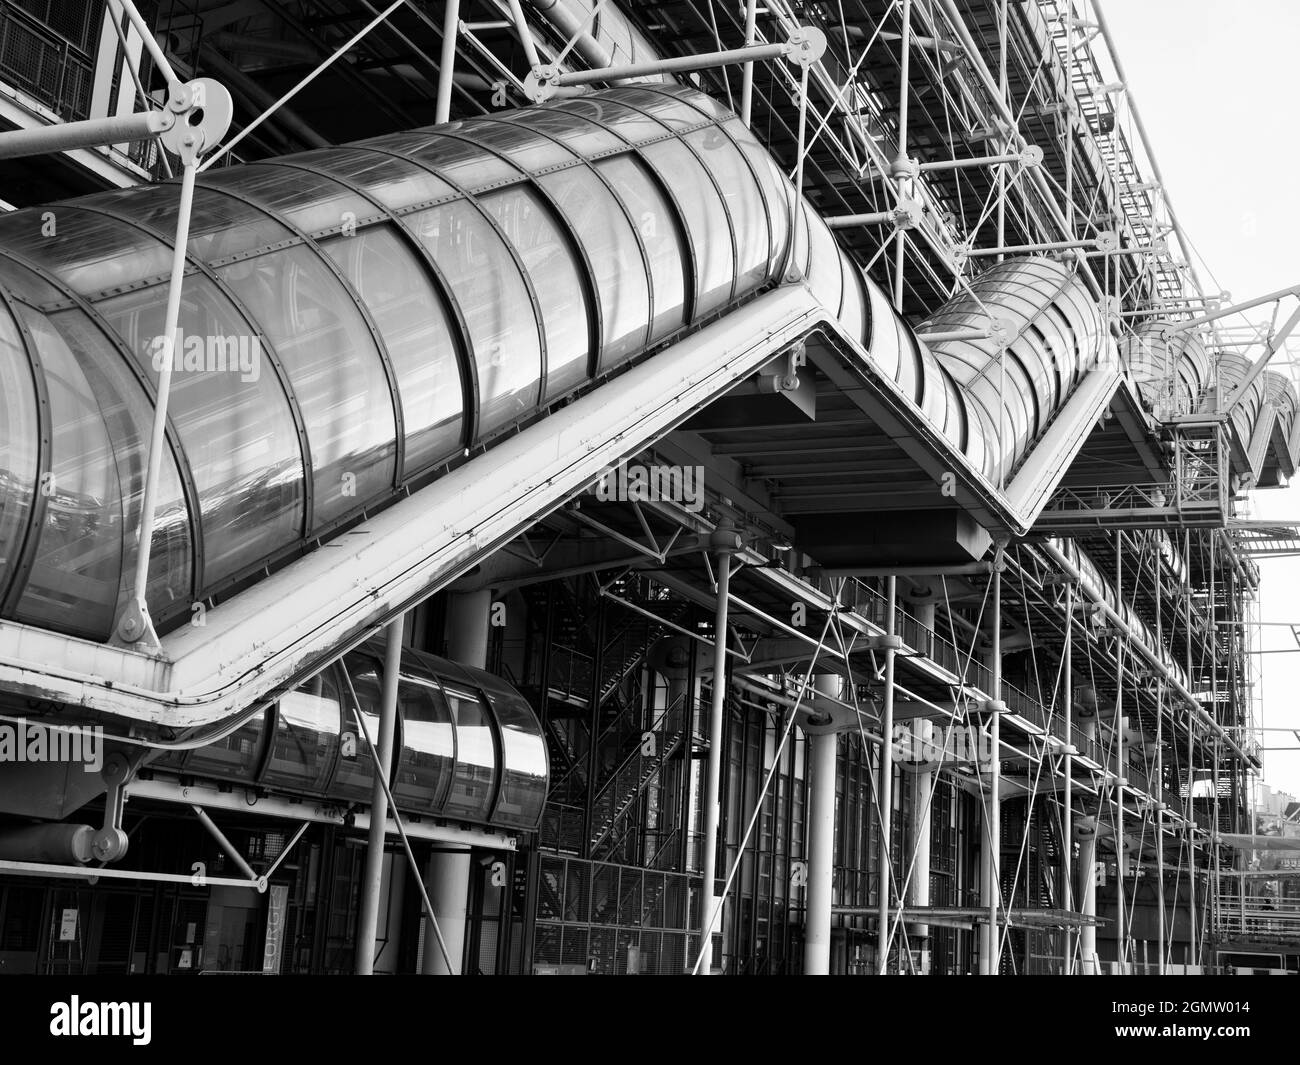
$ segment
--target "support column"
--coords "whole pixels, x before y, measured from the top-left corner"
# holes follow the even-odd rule
[[[446,0],[444,10],[443,35],[439,65],[439,77],[435,105],[435,124],[443,124],[449,122],[456,50],[458,45],[460,0]]]
[[[1086,917],[1096,918],[1096,882],[1095,861],[1097,837],[1095,820],[1081,817],[1076,831],[1080,850],[1077,864],[1079,908]],[[1081,960],[1078,972],[1085,974],[1096,974],[1096,925],[1089,924],[1081,928],[1079,940]]]
[[[880,836],[878,852],[878,916],[877,973],[883,976],[887,971],[890,937],[890,912],[892,856],[893,716],[894,712],[896,649],[898,645],[896,607],[897,577],[889,576],[886,580],[887,613],[884,658],[884,685],[881,721],[880,775],[877,793],[880,801]]]
[[[931,835],[931,796],[934,788],[935,770],[925,769],[914,774],[909,837],[912,843],[913,853],[906,901],[910,906],[927,907],[930,903]],[[920,973],[927,976],[930,971],[929,923],[911,923],[908,932],[909,943],[918,945],[920,953]],[[912,726],[915,750],[925,753],[926,762],[930,761],[928,754],[933,748],[933,722],[919,718]]]
[[[438,947],[432,926],[426,921],[421,973],[427,975],[455,975],[460,972],[467,929],[471,864],[469,850],[439,850],[431,856],[425,874],[426,889],[451,962],[451,970]],[[492,594],[490,589],[478,589],[471,592],[450,592],[445,623],[447,657],[471,667],[484,668],[487,663],[489,628]]]
[[[1074,762],[1073,727],[1073,687],[1072,678],[1074,615],[1073,581],[1066,581],[1064,595],[1066,628],[1063,652],[1062,674],[1063,686],[1062,694],[1066,741],[1068,750],[1063,759],[1064,777],[1062,848],[1064,907],[1068,912],[1075,909],[1072,856],[1073,848],[1073,774]],[[1063,974],[1072,975],[1074,971],[1074,936],[1067,927],[1063,935]]]
[[[832,920],[835,799],[837,734],[829,732],[809,734],[808,855],[804,969],[804,975],[830,975]],[[825,673],[814,677],[814,689],[819,694],[840,698],[842,689],[841,677]]]
[[[924,907],[930,906],[931,832],[931,798],[936,777],[936,770],[927,768],[913,773],[909,831],[912,850],[911,870],[906,899],[909,906]],[[934,723],[925,719],[917,719],[912,726],[914,758],[918,754],[925,763],[933,762],[943,745],[934,743]],[[920,950],[920,974],[929,975],[931,961],[928,923],[911,923],[908,927],[908,942]],[[935,625],[936,605],[932,597],[927,600],[916,600],[911,603],[915,617],[922,626],[932,631]]]
[[[989,717],[991,750],[989,795],[985,808],[985,848],[989,854],[985,865],[984,902],[988,909],[985,945],[981,958],[981,975],[997,975],[1001,944],[998,922],[1000,875],[1000,717],[1004,707],[1001,698],[1002,665],[1001,658],[1002,596],[1002,571],[1005,565],[999,546],[992,573],[993,584],[990,663],[992,675],[990,701],[986,706]]]
[[[371,816],[366,856],[360,888],[360,905],[354,963],[357,975],[373,975],[378,920],[383,884],[384,849],[388,812],[388,804],[385,784],[391,773],[404,619],[404,615],[388,625],[387,629],[379,728],[376,742],[375,776],[370,807]]]
[[[727,635],[731,555],[739,546],[739,537],[724,520],[709,538],[717,575],[717,589],[714,624],[714,662],[703,812],[704,828],[702,859],[702,878],[700,959],[712,958],[711,936],[721,925],[721,906],[715,915],[714,893],[717,871],[717,855],[720,820],[720,791],[725,703],[727,684]],[[711,974],[711,965],[697,965],[696,974]]]

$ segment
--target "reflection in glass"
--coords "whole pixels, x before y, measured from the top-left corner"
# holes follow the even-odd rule
[[[343,712],[343,733],[352,735],[356,742],[342,747],[330,791],[331,797],[348,798],[368,804],[372,799],[375,775],[373,754],[352,712],[350,697]],[[357,653],[345,657],[342,665],[351,683],[345,689],[349,697],[354,693],[365,722],[365,731],[371,742],[378,744],[382,701],[382,680],[379,662],[367,654]]]
[[[509,121],[527,129],[534,129],[551,136],[565,144],[579,153],[587,156],[625,146],[624,142],[615,134],[577,115],[549,107],[540,107],[501,116],[503,120]]]
[[[37,449],[40,435],[38,426],[36,396],[32,372],[16,323],[6,309],[0,308],[0,599],[12,576],[31,512],[37,480]]]
[[[183,772],[195,775],[210,775],[252,783],[259,767],[267,713],[263,712],[255,715],[248,723],[217,742],[188,752],[183,764]],[[293,699],[298,693],[294,692],[285,698]],[[150,765],[164,765],[161,761]]]
[[[302,530],[303,466],[297,433],[287,400],[274,370],[243,317],[206,276],[188,276],[182,290],[180,322],[183,336],[205,341],[182,355],[190,368],[173,374],[168,407],[194,478],[202,515],[205,566],[200,587],[209,589],[295,540]],[[142,369],[156,381],[153,359],[164,325],[167,285],[161,285],[105,300],[96,308],[117,332]]]
[[[451,182],[471,192],[504,181],[521,177],[521,172],[509,162],[479,146],[453,137],[425,131],[391,135],[377,139],[373,144],[435,170]]]
[[[245,253],[294,236],[292,232],[257,208],[232,197],[200,185],[195,189],[187,250],[191,257],[207,262]],[[173,183],[161,187],[166,192],[159,192],[157,186],[150,189],[157,194],[146,196],[121,196],[109,206],[113,212],[135,220],[151,228],[168,242],[168,269],[170,269],[170,246],[174,242],[180,186]]]
[[[369,310],[384,341],[397,380],[406,437],[403,477],[407,477],[448,457],[461,446],[463,396],[459,357],[453,340],[454,326],[419,260],[388,225],[366,227],[354,235],[330,239],[320,245],[348,278]]]
[[[501,788],[492,823],[528,829],[535,828],[545,801],[549,769],[547,748],[538,722],[529,705],[514,689],[490,674],[478,673],[477,678],[482,685],[500,729],[503,749],[503,766]]]
[[[115,219],[65,205],[55,212],[26,211],[0,215],[0,247],[28,259],[56,276],[76,292],[85,295],[149,278],[167,275],[171,270],[172,249],[160,241]],[[47,212],[55,217],[44,218]]]
[[[86,345],[82,311],[66,311],[50,319],[24,308],[21,312],[41,357],[53,429],[50,489],[35,561],[16,611],[17,619],[101,640],[111,632],[123,584],[132,580],[135,552],[132,534],[138,524],[152,411],[140,387],[117,358],[103,358],[103,344]],[[190,581],[188,519],[177,470],[168,450],[160,483],[158,519],[151,573],[160,575],[152,590],[158,605],[186,597]]]
[[[541,371],[541,348],[532,302],[514,260],[496,231],[474,207],[465,201],[454,201],[403,217],[405,222],[429,251],[446,277],[466,323],[470,336],[478,376],[480,435],[505,426],[527,412],[539,398]]]
[[[495,219],[522,259],[533,283],[540,307],[547,343],[547,395],[556,396],[586,379],[589,348],[588,324],[590,313],[587,291],[571,249],[540,197],[530,186],[519,185],[481,196],[480,203]]]
[[[300,169],[264,164],[254,164],[236,169],[216,170],[205,173],[202,178],[203,183],[220,189],[229,188],[273,211],[303,232],[310,234],[363,220],[383,213],[370,202],[344,186],[324,176]]]
[[[738,244],[739,264],[738,291],[757,285],[765,279],[769,266],[769,236],[765,205],[753,175],[732,140],[716,127],[686,133],[685,138],[696,150],[717,181],[718,186],[727,200]]]
[[[402,722],[402,747],[395,772],[393,795],[399,806],[423,812],[441,812],[453,781],[456,746],[450,711],[438,682],[431,675],[412,675],[410,670],[404,667],[398,690],[398,707]]]
[[[734,272],[734,246],[726,208],[707,172],[692,152],[677,139],[653,144],[640,149],[642,155],[670,188],[684,191],[678,198],[693,251],[697,274],[696,317],[715,311],[731,298]]]
[[[444,678],[443,687],[456,730],[457,746],[457,761],[452,790],[445,807],[446,816],[485,822],[489,819],[496,783],[498,757],[495,739],[487,707],[476,692],[467,686]]]
[[[363,190],[390,210],[398,210],[453,194],[454,190],[448,183],[422,167],[397,157],[360,148],[330,148],[289,157],[284,161],[315,168],[334,175]]]
[[[531,172],[573,161],[578,157],[570,149],[541,133],[514,123],[496,121],[491,115],[485,120],[476,120],[473,135],[475,141],[508,154],[512,163],[526,171]]]
[[[324,793],[329,785],[339,744],[341,709],[338,685],[332,667],[282,697],[278,705],[277,725],[272,749],[261,782],[267,786]],[[354,724],[349,721],[342,728],[347,732]]]
[[[584,165],[540,177],[538,181],[552,196],[582,243],[591,264],[601,305],[603,332],[601,371],[616,366],[644,345],[649,314],[649,284],[638,241],[617,201],[597,175]]]
[[[655,315],[650,340],[654,343],[684,325],[686,272],[685,253],[679,233],[676,213],[639,160],[632,154],[604,159],[595,164],[623,202],[637,227],[650,264]]]
[[[305,422],[314,473],[313,530],[323,526],[376,498],[394,483],[396,425],[391,393],[375,343],[350,294],[308,246],[295,246],[221,268],[220,273],[260,325],[284,367]]]

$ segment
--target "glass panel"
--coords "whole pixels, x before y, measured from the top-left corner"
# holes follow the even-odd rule
[[[256,715],[250,722],[218,742],[192,751],[184,762],[182,769],[187,774],[208,775],[251,783],[259,766],[265,728],[266,712]],[[292,698],[298,693],[291,693],[285,698]]]
[[[768,274],[769,239],[765,204],[752,174],[733,142],[715,127],[686,134],[685,138],[697,151],[707,168],[711,171],[728,203],[739,248],[739,274],[737,294],[762,282]]]
[[[653,115],[657,120],[675,130],[695,127],[710,121],[710,117],[697,108],[682,100],[654,89],[626,86],[619,89],[618,98]]]
[[[860,269],[842,249],[839,254],[843,291],[843,298],[840,317],[846,331],[855,342],[862,342],[866,323],[865,315],[866,311]]]
[[[843,289],[839,248],[830,230],[812,208],[805,204],[803,224],[808,227],[811,246],[809,265],[809,285],[818,298],[836,317],[841,309]]]
[[[694,252],[697,275],[696,314],[700,316],[715,310],[730,299],[734,273],[733,243],[725,205],[704,168],[691,151],[677,139],[643,147],[640,152],[669,187],[690,192],[678,197]]]
[[[191,543],[188,508],[184,498],[175,458],[169,446],[163,466],[163,484],[156,513],[146,596],[154,620],[173,615],[177,608],[188,609],[191,592]],[[152,430],[153,406],[141,395],[135,416],[144,453],[139,459],[118,447],[119,480],[138,482],[138,488],[132,487],[131,510],[125,532],[124,560],[121,591],[122,601],[132,592],[137,554],[135,533],[138,522],[136,492],[143,493],[144,468],[136,466],[147,460],[147,443]],[[87,315],[79,311],[71,310],[50,315],[49,320],[78,355],[83,365],[93,360],[97,365],[108,361],[109,340]],[[130,384],[121,384],[122,393],[135,399],[139,386],[133,377]],[[115,366],[120,359],[114,350],[109,356]],[[120,377],[124,383],[128,378],[124,368]],[[95,375],[88,373],[87,378],[94,384]],[[110,432],[114,432],[114,422],[109,420]]]
[[[479,212],[466,201],[456,201],[428,209],[403,218],[443,270],[467,325],[477,366],[479,399],[480,435],[505,426],[527,412],[538,401],[541,372],[540,338],[531,300],[518,269],[499,235]]]
[[[355,743],[344,745],[330,789],[331,800],[352,799],[370,804],[375,776],[373,755],[350,709],[345,708],[342,735],[354,737]],[[379,663],[367,653],[353,653],[344,659],[342,668],[346,669],[351,682],[351,688],[346,690],[350,696],[353,690],[365,721],[366,732],[373,743],[379,743],[380,711],[382,704],[382,680]]]
[[[654,321],[651,334],[652,343],[682,327],[685,320],[686,263],[675,211],[635,155],[627,154],[599,161],[596,165],[623,201],[637,227],[650,263],[653,290]]]
[[[792,213],[795,191],[791,182],[781,170],[774,157],[758,143],[739,121],[733,119],[723,125],[731,133],[750,163],[768,207],[768,219],[773,231],[772,249],[771,253],[773,269],[782,261],[789,244]]]
[[[475,674],[488,698],[500,730],[503,749],[503,773],[500,793],[492,820],[494,824],[529,829],[536,828],[545,802],[549,768],[547,747],[538,722],[527,702],[513,689],[489,674]]]
[[[503,116],[503,120],[514,122],[526,128],[538,130],[551,136],[569,146],[581,155],[588,156],[604,151],[623,147],[624,143],[617,135],[578,116],[549,107],[539,107],[520,111],[513,115]]]
[[[389,225],[369,227],[350,237],[333,238],[321,244],[361,296],[383,338],[396,375],[406,434],[405,477],[446,458],[461,446],[463,394],[460,364],[453,337],[455,328],[421,262]]]
[[[521,185],[485,195],[480,200],[481,206],[492,214],[524,261],[538,297],[547,343],[547,396],[558,395],[586,379],[589,348],[589,326],[592,313],[585,284],[568,241],[554,221],[549,210],[535,190],[529,186]]]
[[[390,210],[397,210],[454,194],[452,187],[445,181],[416,164],[378,152],[355,148],[330,148],[286,158],[285,162],[297,162],[335,175],[364,190]]]
[[[441,811],[451,786],[455,765],[456,745],[449,707],[437,681],[418,666],[411,669],[404,663],[398,694],[399,711],[402,722],[402,746],[393,785],[393,793],[400,809],[423,813]]]
[[[577,234],[590,260],[602,310],[603,337],[600,365],[601,371],[616,365],[645,345],[646,327],[649,316],[649,285],[638,242],[618,202],[595,173],[585,167],[578,167],[539,177],[537,182],[549,191]]]
[[[39,305],[66,300],[66,296],[33,270],[4,256],[0,256],[0,282],[12,296]]]
[[[457,138],[422,132],[386,136],[375,144],[438,171],[452,182],[471,191],[499,182],[521,177],[522,173],[507,161],[479,146]]]
[[[21,312],[40,353],[49,400],[53,432],[50,490],[36,558],[15,615],[19,620],[94,639],[105,639],[111,631],[123,580],[130,582],[152,411],[139,387],[104,341],[90,347],[77,340],[89,328],[80,310],[49,318],[25,309]],[[189,582],[187,515],[174,462],[165,460],[160,484],[158,517],[151,571],[174,596],[186,595]]]
[[[266,769],[259,782],[266,786],[324,794],[328,786],[339,745],[341,714],[340,693],[333,668],[329,668],[281,698],[274,741]]]
[[[199,186],[195,189],[187,250],[190,256],[201,261],[209,262],[265,247],[295,237],[291,231],[253,206],[219,192]],[[103,205],[115,213],[147,225],[172,245],[176,227],[179,186],[173,183],[142,189],[152,195],[133,195],[113,194],[119,198]],[[171,270],[169,251],[167,270]]]
[[[489,821],[496,783],[498,758],[496,742],[488,709],[477,692],[465,684],[443,677],[442,684],[456,729],[457,745],[457,758],[452,790],[444,809],[445,815],[485,823]]]
[[[734,118],[734,114],[723,104],[709,95],[684,85],[666,85],[658,91],[673,96],[686,103],[707,117],[723,121]]]
[[[83,295],[129,284],[147,278],[168,275],[171,267],[171,249],[165,244],[114,219],[69,207],[62,206],[52,212],[20,211],[0,216],[0,247],[30,260],[63,280],[70,288]]]
[[[271,343],[286,373],[305,422],[313,466],[314,506],[312,525],[314,530],[348,513],[384,492],[394,480],[396,427],[392,396],[375,343],[350,294],[309,247],[296,246],[224,267],[219,272],[244,303]]]
[[[266,165],[253,165],[205,173],[202,178],[203,183],[219,188],[226,187],[276,212],[297,228],[309,234],[376,216],[382,212],[369,201],[331,179],[301,169]]]
[[[625,140],[632,143],[663,137],[670,133],[669,128],[651,117],[618,102],[601,97],[566,99],[564,106],[566,111],[582,116],[616,132]]]
[[[173,375],[168,408],[194,476],[201,506],[205,556],[201,587],[207,590],[297,539],[302,531],[303,466],[298,437],[286,397],[268,360],[263,359],[259,340],[233,305],[206,276],[188,277],[183,287],[180,318],[184,359],[182,371]],[[165,324],[166,284],[103,301],[98,308],[148,373],[157,376],[152,360]]]
[[[531,172],[573,161],[579,157],[567,148],[542,134],[519,124],[486,119],[476,119],[473,128],[473,136],[476,141],[505,153],[515,165]]]
[[[0,308],[0,599],[11,577],[30,517],[38,471],[39,430],[34,382],[31,368],[17,327],[8,311]]]

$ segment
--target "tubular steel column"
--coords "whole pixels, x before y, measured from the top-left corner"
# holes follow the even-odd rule
[[[456,49],[458,40],[460,0],[446,0],[444,14],[443,37],[439,65],[439,74],[435,107],[435,124],[443,124],[449,122]]]
[[[880,836],[878,852],[878,974],[885,974],[888,962],[890,923],[892,814],[893,752],[892,738],[895,689],[895,652],[900,643],[897,633],[896,606],[897,577],[889,576],[886,580],[887,614],[884,659],[884,686],[881,730],[880,771],[878,793],[880,804]]]
[[[727,681],[727,634],[731,556],[739,546],[739,537],[725,520],[709,538],[717,569],[717,593],[714,622],[715,648],[703,816],[704,830],[702,859],[701,936],[701,950],[711,958],[710,938],[722,917],[721,907],[717,907],[716,920],[714,898],[720,816],[719,796],[722,765],[723,730]],[[711,974],[711,965],[699,970],[700,974]]]
[[[931,838],[931,798],[934,786],[935,770],[926,769],[915,773],[914,778],[910,833],[913,851],[906,903],[916,907],[928,907],[930,902]],[[930,970],[929,923],[914,923],[909,925],[908,940],[919,944],[921,975],[928,975]],[[915,748],[928,754],[933,748],[933,722],[919,718],[912,726]]]
[[[1005,566],[1000,546],[993,570],[991,653],[992,679],[992,697],[986,707],[989,717],[991,749],[989,798],[986,807],[986,843],[988,850],[986,893],[988,932],[987,943],[988,949],[981,961],[981,975],[997,975],[1001,948],[1001,937],[998,925],[998,908],[1000,884],[1000,717],[1005,705],[1001,701],[1002,668],[1001,655],[1002,596],[1002,572]]]
[[[914,773],[910,822],[910,836],[912,851],[906,901],[911,906],[927,908],[930,904],[931,839],[931,807],[936,771],[932,769],[924,769]],[[933,742],[933,721],[918,719],[912,724],[913,758],[919,754],[924,762],[930,763],[936,746]],[[929,923],[911,923],[908,929],[909,942],[918,944],[920,952],[920,971],[924,976],[931,971]],[[917,603],[915,612],[918,622],[926,629],[933,631],[935,625],[936,603],[931,601]]]
[[[386,643],[378,738],[376,742],[375,779],[372,791],[368,844],[360,890],[360,907],[355,954],[355,970],[358,975],[373,975],[380,899],[382,887],[385,838],[388,815],[387,791],[384,784],[391,772],[404,621],[404,615],[389,624],[386,630]]]
[[[471,869],[470,852],[463,849],[444,849],[433,853],[426,870],[425,881],[432,906],[446,946],[447,960],[433,942],[433,927],[426,923],[421,973],[427,975],[457,975],[448,966],[448,958],[453,967],[461,963],[466,940]],[[480,589],[468,592],[453,592],[449,595],[445,627],[447,657],[471,667],[484,668],[487,663],[492,593],[490,589]]]
[[[1199,955],[1196,950],[1196,883],[1195,834],[1196,828],[1194,798],[1194,739],[1196,719],[1193,708],[1189,706],[1187,712],[1187,794],[1184,812],[1186,819],[1186,837],[1189,866],[1189,945],[1185,964],[1199,964]],[[1186,673],[1190,684],[1193,676],[1191,594],[1190,585],[1184,593],[1184,614],[1186,657]],[[1183,560],[1189,574],[1191,565],[1190,530],[1185,530]]]
[[[751,127],[755,63],[751,60],[745,63],[742,68],[741,119],[747,128]],[[745,11],[744,44],[748,48],[755,43],[756,35],[757,0],[747,0]]]
[[[1157,688],[1155,762],[1156,837],[1157,841],[1157,907],[1159,916],[1157,946],[1157,975],[1166,975],[1166,907],[1164,873],[1164,766],[1162,748],[1163,740],[1164,678],[1160,676],[1156,680]],[[1156,638],[1158,651],[1164,653],[1162,605],[1162,562],[1158,548],[1152,552],[1156,593]]]
[[[804,975],[830,975],[832,920],[832,892],[834,849],[836,762],[838,738],[834,732],[808,734],[810,785],[808,801],[808,855],[804,966]],[[841,678],[831,673],[814,676],[814,687],[817,693],[839,698],[842,690]]]
[[[1062,849],[1064,904],[1066,911],[1073,911],[1075,906],[1072,860],[1073,854],[1073,768],[1074,754],[1066,753],[1064,760],[1063,844]],[[1073,751],[1073,691],[1072,676],[1074,620],[1073,605],[1073,581],[1067,579],[1065,586],[1065,608],[1066,628],[1062,662],[1063,687],[1062,692],[1066,742]],[[1074,937],[1068,926],[1064,933],[1064,975],[1073,975]]]
[[[1095,865],[1097,832],[1100,826],[1098,818],[1090,832],[1081,826],[1079,839],[1080,851],[1078,866],[1080,908],[1085,917],[1096,919],[1096,872]],[[1097,974],[1096,925],[1089,923],[1082,926],[1080,932],[1080,949],[1081,959],[1080,972]]]
[[[1130,932],[1130,920],[1125,893],[1125,879],[1126,871],[1124,825],[1124,785],[1127,762],[1125,746],[1125,719],[1123,711],[1124,651],[1128,633],[1119,633],[1116,645],[1116,700],[1114,712],[1115,748],[1114,824],[1115,829],[1117,924],[1116,929],[1117,957],[1120,975],[1127,973],[1128,947]],[[1122,560],[1123,532],[1116,536],[1116,572],[1115,591],[1117,604],[1123,602],[1123,569]]]

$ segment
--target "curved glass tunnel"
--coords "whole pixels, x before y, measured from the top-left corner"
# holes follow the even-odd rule
[[[550,775],[547,749],[540,724],[526,699],[499,676],[427,654],[404,648],[398,686],[397,717],[390,787],[398,808],[405,813],[515,830],[536,830],[541,818]],[[292,795],[328,796],[331,802],[371,803],[375,766],[350,710],[358,705],[372,740],[378,737],[384,670],[383,642],[367,644],[315,676],[224,739],[202,748],[168,754],[148,764],[150,768]]]
[[[637,84],[537,107],[206,173],[196,191],[147,598],[160,632],[183,622],[194,603],[226,596],[584,389],[784,278],[791,266],[902,394],[993,484],[1006,479],[1107,343],[1097,308],[1070,267],[1042,257],[999,264],[926,324],[925,329],[968,328],[988,305],[1010,331],[1004,393],[995,342],[922,343],[807,204],[793,227],[793,189],[772,158],[730,112],[701,92]],[[0,219],[0,617],[97,640],[108,639],[132,579],[176,211],[175,184],[112,191]]]

